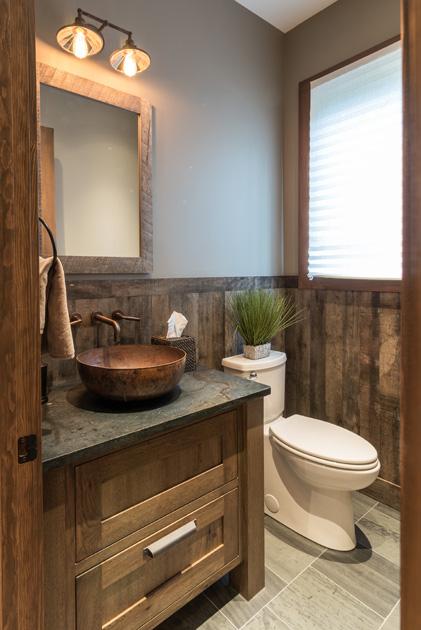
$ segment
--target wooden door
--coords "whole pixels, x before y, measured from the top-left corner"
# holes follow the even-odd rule
[[[7,630],[42,630],[42,474],[40,456],[26,463],[18,463],[18,440],[20,436],[33,435],[40,441],[39,332],[36,167],[36,113],[34,29],[33,0],[0,0],[0,359],[0,628]]]
[[[404,275],[402,299],[403,328],[402,333],[402,429],[401,438],[402,470],[402,630],[413,630],[421,627],[421,600],[420,596],[421,572],[421,0],[403,0],[405,120],[404,171]]]

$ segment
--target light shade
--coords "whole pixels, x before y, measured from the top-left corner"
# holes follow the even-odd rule
[[[61,48],[81,59],[99,53],[103,48],[104,44],[104,40],[102,35],[97,28],[84,22],[84,20],[77,18],[74,24],[62,27],[57,33],[57,41]]]
[[[150,66],[151,60],[148,54],[144,51],[136,47],[133,41],[129,38],[124,47],[113,52],[110,58],[110,63],[115,70],[123,73],[127,76],[131,77],[146,70]]]

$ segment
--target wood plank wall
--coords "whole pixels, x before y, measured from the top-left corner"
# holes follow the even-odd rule
[[[233,330],[226,316],[227,305],[231,292],[259,287],[279,291],[289,283],[286,279],[277,277],[245,277],[241,278],[156,279],[104,280],[68,280],[68,311],[81,313],[83,320],[82,326],[74,330],[76,353],[81,352],[95,346],[113,344],[113,333],[111,327],[104,325],[91,326],[90,316],[93,311],[99,311],[107,315],[111,314],[113,310],[119,309],[128,314],[141,317],[141,323],[121,321],[122,343],[150,343],[151,335],[166,334],[166,323],[171,312],[175,310],[183,313],[189,321],[185,333],[196,337],[200,364],[208,367],[219,368],[223,357],[240,351],[233,334]],[[45,358],[49,365],[50,386],[59,386],[77,380],[77,373],[75,361],[58,361]]]
[[[286,388],[287,415],[298,413],[325,420],[342,426],[361,435],[372,443],[377,449],[382,466],[379,479],[369,491],[374,497],[395,507],[399,507],[400,375],[400,297],[398,293],[316,290],[294,290],[297,304],[308,313],[306,320],[286,333],[286,351],[288,356]]]
[[[397,507],[399,500],[399,381],[400,359],[400,296],[395,293],[317,290],[298,290],[296,278],[268,277],[249,278],[102,280],[71,280],[68,284],[69,310],[82,313],[84,324],[75,334],[77,352],[99,345],[112,344],[112,329],[104,325],[93,327],[90,323],[90,313],[97,309],[107,315],[118,308],[129,314],[140,316],[142,323],[122,322],[122,343],[149,343],[151,335],[164,333],[166,321],[173,309],[183,312],[189,321],[186,333],[197,337],[200,364],[219,369],[223,357],[240,352],[241,348],[227,316],[227,304],[232,292],[257,287],[287,293],[306,312],[305,320],[274,340],[273,348],[287,351],[286,414],[300,413],[336,423],[360,434],[372,442],[378,450],[382,465],[381,478],[370,491],[375,497]],[[78,379],[74,361],[49,361],[53,385],[66,384]]]

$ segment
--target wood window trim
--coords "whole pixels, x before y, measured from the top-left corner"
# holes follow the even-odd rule
[[[400,280],[395,280],[340,278],[316,278],[309,280],[307,276],[308,270],[309,226],[309,155],[310,133],[310,110],[311,86],[312,82],[355,62],[399,41],[402,37],[398,35],[373,47],[300,82],[299,87],[299,165],[298,169],[299,179],[299,289],[321,289],[367,291],[400,292],[402,284]]]

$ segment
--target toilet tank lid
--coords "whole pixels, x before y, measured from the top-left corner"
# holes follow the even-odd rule
[[[247,358],[242,354],[224,358],[221,363],[225,367],[242,372],[249,371],[262,371],[282,365],[286,363],[287,358],[285,353],[277,351],[271,351],[270,355],[264,359],[252,360]]]

